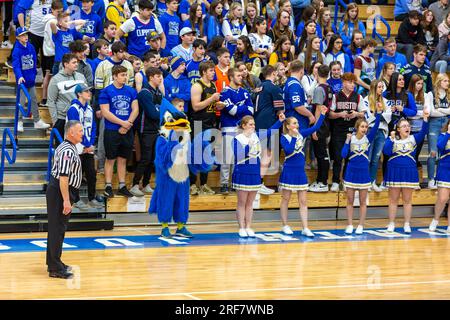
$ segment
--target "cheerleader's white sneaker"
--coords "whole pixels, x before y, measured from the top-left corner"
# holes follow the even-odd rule
[[[364,229],[362,225],[358,225],[357,230],[356,228],[355,234],[359,235],[363,234],[363,231]]]
[[[383,190],[375,183],[377,182],[373,182],[371,188],[371,189],[376,192],[380,192]]]
[[[429,231],[434,232],[436,229],[439,223],[439,221],[434,219],[433,218],[429,226]]]
[[[387,227],[387,232],[391,232],[390,233],[394,232],[395,228],[395,224],[394,222],[390,222]]]
[[[345,230],[345,233],[348,234],[352,234],[353,232],[353,225],[348,225]]]
[[[428,184],[428,188],[433,190],[436,189],[437,189],[436,181],[433,179],[429,181]]]
[[[448,226],[446,230],[446,233],[450,234],[450,226]]]
[[[286,225],[284,227],[283,225],[282,231],[284,234],[289,235],[293,235],[293,232],[291,228],[289,227],[291,226]]]
[[[251,238],[255,237],[255,232],[250,228],[246,228],[245,230],[248,236],[249,237],[253,237]]]
[[[332,192],[339,192],[339,184],[335,182],[333,182],[330,190]]]
[[[404,232],[409,234],[410,232],[411,234],[411,228],[409,223],[405,223],[404,226]]]
[[[314,233],[309,229],[308,228],[304,228],[302,231],[302,235],[309,237],[314,237]]]
[[[239,229],[239,237],[243,238],[247,238],[248,236],[248,235],[245,229]]]

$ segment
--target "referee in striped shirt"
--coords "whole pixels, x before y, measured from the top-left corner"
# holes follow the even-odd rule
[[[76,203],[79,199],[78,190],[81,184],[82,178],[82,170],[81,161],[75,144],[81,143],[83,136],[83,128],[80,122],[72,120],[65,123],[65,140],[58,147],[55,151],[49,184],[47,188],[46,196],[48,220],[47,254],[46,261],[50,277],[67,279],[72,278],[71,267],[66,265],[61,261],[62,249],[65,234],[72,209],[72,204]]]

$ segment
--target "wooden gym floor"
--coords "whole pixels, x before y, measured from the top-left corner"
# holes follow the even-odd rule
[[[193,246],[72,251],[66,250],[62,253],[64,262],[75,267],[75,280],[52,279],[47,276],[45,262],[45,252],[0,253],[0,299],[197,299],[409,299],[450,299],[450,237],[394,240],[284,243],[265,245],[247,245]],[[156,235],[160,233],[160,228],[122,228],[100,232],[68,232],[66,240],[76,237],[110,237]],[[236,224],[216,225],[194,225],[189,228],[195,233],[237,232]],[[310,229],[345,229],[345,221],[311,221]],[[46,238],[46,233],[0,235],[0,240]],[[256,232],[279,230],[279,224],[266,222],[253,225]],[[387,220],[369,220],[365,228],[386,228]],[[430,219],[413,219],[412,226],[428,226]],[[300,227],[300,222],[294,222],[290,224],[297,231]],[[441,226],[446,225],[446,219],[441,219]],[[402,226],[402,221],[398,218],[397,227]]]

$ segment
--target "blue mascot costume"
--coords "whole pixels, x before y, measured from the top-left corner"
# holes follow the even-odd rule
[[[164,98],[160,107],[160,135],[157,139],[155,157],[156,187],[152,196],[149,211],[150,214],[155,213],[158,215],[158,219],[162,226],[161,236],[170,238],[171,236],[168,226],[172,219],[177,225],[176,235],[190,238],[194,236],[185,226],[188,220],[189,214],[189,202],[190,192],[189,169],[194,173],[201,172],[210,171],[214,160],[212,153],[212,145],[202,142],[209,137],[205,137],[209,132],[203,132],[196,136],[193,143],[191,143],[190,133],[191,131],[190,124],[185,114],[177,109]]]

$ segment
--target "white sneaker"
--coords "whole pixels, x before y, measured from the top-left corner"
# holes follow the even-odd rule
[[[339,192],[339,184],[334,182],[333,181],[330,191],[333,192]]]
[[[388,225],[387,230],[387,232],[391,232],[390,233],[394,232],[395,228],[395,224],[394,222],[390,222]]]
[[[434,232],[436,229],[439,223],[439,221],[434,219],[435,218],[433,218],[429,226],[429,231]]]
[[[431,189],[437,189],[437,187],[436,183],[434,179],[433,179],[429,181],[428,184],[428,188]]]
[[[18,125],[17,130],[19,132],[24,132],[23,122],[22,121],[18,121]]]
[[[380,185],[379,186],[379,187],[382,191],[387,190],[389,189],[385,186],[384,181],[382,181]]]
[[[308,191],[312,191],[312,189],[317,187],[318,184],[317,181],[315,181],[309,185],[308,190]]]
[[[411,234],[411,228],[409,223],[405,223],[404,226],[404,232],[409,234],[410,232]]]
[[[130,193],[134,195],[132,196],[140,197],[144,196],[144,193],[139,189],[139,185],[135,185],[130,189]]]
[[[289,227],[291,226],[286,225],[284,227],[283,225],[282,231],[284,234],[289,235],[293,235],[293,232],[291,228]]]
[[[255,232],[250,228],[246,228],[245,230],[248,236],[249,237],[253,237],[251,238],[255,237]]]
[[[239,229],[239,237],[243,238],[247,238],[248,236],[247,231],[246,233],[246,229]]]
[[[154,191],[151,187],[149,183],[143,190],[144,193],[153,193]]]
[[[263,184],[262,184],[258,192],[259,193],[265,195],[269,195],[274,193],[275,191],[275,190],[268,188]]]
[[[374,181],[371,186],[371,189],[376,192],[381,192],[382,190],[376,183],[375,181]]]
[[[446,230],[446,233],[450,234],[450,226],[448,226]]]
[[[348,225],[345,230],[345,233],[348,234],[352,234],[353,232],[353,225]]]
[[[328,185],[324,185],[323,183],[319,183],[314,186],[310,188],[310,191],[315,192],[328,192],[329,190]]]
[[[34,128],[37,129],[47,129],[51,126],[50,125],[42,121],[42,119],[38,120],[40,121],[34,123]]]
[[[302,235],[309,237],[314,237],[314,233],[309,229],[308,228],[304,228],[302,231]]]
[[[1,47],[2,48],[7,49],[11,49],[13,48],[13,44],[8,40],[9,41],[3,41]]]
[[[355,234],[359,235],[363,234],[363,230],[364,230],[362,225],[358,225],[357,230],[356,228]]]

